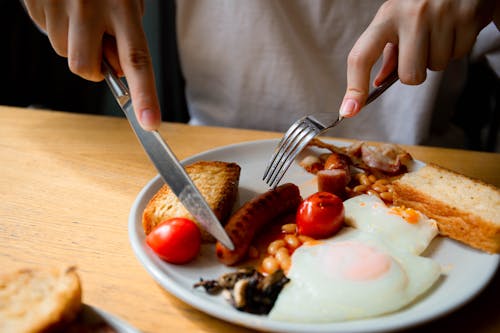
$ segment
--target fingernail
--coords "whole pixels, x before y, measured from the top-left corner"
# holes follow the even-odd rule
[[[341,108],[339,112],[340,116],[345,117],[349,117],[354,116],[357,108],[357,102],[353,99],[346,99],[342,104]]]
[[[140,116],[140,121],[143,127],[149,130],[155,129],[157,127],[157,123],[155,114],[152,110],[148,109],[145,109],[141,111]]]

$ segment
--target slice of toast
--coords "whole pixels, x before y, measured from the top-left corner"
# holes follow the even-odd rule
[[[81,284],[74,267],[68,268],[34,269],[24,269],[0,276],[0,332],[7,333],[22,333],[47,331],[55,326],[72,321],[77,315],[81,306]]]
[[[186,171],[202,194],[220,222],[224,225],[227,221],[237,197],[240,173],[241,167],[235,163],[216,161],[199,161],[185,167]],[[192,216],[185,208],[168,186],[164,185],[160,189],[152,198],[147,205],[143,213],[142,223],[146,235],[150,233],[153,228],[166,219],[180,217],[191,219],[197,223]],[[215,239],[199,225],[202,236],[202,240],[206,242],[215,242]]]
[[[492,253],[500,253],[500,189],[493,186],[438,166],[434,164],[429,164],[417,171],[406,174],[398,180],[393,182],[394,186],[394,204],[416,209],[437,221],[440,234],[447,236],[481,250]]]

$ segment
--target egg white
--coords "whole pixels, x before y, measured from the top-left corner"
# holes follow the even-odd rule
[[[364,194],[344,201],[345,213],[345,221],[347,225],[354,227],[359,230],[377,234],[398,248],[403,249],[415,254],[421,254],[428,246],[432,240],[438,234],[438,230],[436,221],[428,218],[421,213],[415,211],[419,217],[418,222],[414,223],[410,223],[404,220],[401,216],[396,214],[377,196]]]

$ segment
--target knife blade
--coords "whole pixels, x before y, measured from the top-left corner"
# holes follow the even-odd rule
[[[165,182],[171,189],[180,201],[202,227],[230,250],[234,249],[233,243],[206,201],[192,181],[166,142],[162,137],[158,131],[148,131],[143,129],[138,121],[133,108],[131,98],[128,89],[121,79],[117,77],[109,64],[103,59],[102,68],[103,74],[108,85],[114,96],[124,113],[136,135],[150,159]]]

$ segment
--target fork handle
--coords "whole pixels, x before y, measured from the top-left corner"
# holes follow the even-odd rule
[[[394,83],[399,79],[397,69],[396,69],[383,81],[381,85],[375,88],[369,95],[366,101],[365,105],[367,105],[373,101],[378,97]]]

